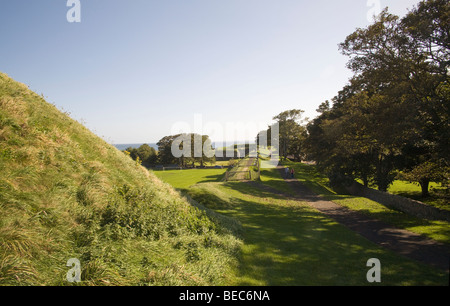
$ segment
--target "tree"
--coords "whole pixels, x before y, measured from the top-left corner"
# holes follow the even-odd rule
[[[326,101],[322,103],[316,111],[321,114],[325,113],[326,112],[330,111],[330,103],[327,99]]]
[[[149,167],[156,164],[157,162],[157,153],[155,149],[156,148],[151,147],[147,144],[144,144],[138,148],[138,152],[137,153],[140,157],[142,161],[144,166]]]
[[[304,139],[306,135],[306,128],[301,125],[301,118],[304,111],[296,109],[283,112],[272,119],[277,121],[279,125],[279,154],[286,160],[289,155],[293,155],[297,158],[301,160],[303,153],[303,145]],[[271,127],[269,126],[270,132],[266,133],[272,137]]]
[[[157,153],[155,149],[151,147],[147,144],[143,144],[138,149],[130,147],[125,150],[125,153],[128,153],[131,158],[136,161],[137,159],[144,166],[149,168],[151,166],[156,164],[157,160]]]
[[[430,162],[425,162],[419,164],[410,170],[402,172],[399,177],[404,180],[416,182],[421,186],[422,193],[422,197],[429,197],[429,186],[430,182],[440,182],[446,179],[445,174],[446,172],[448,175],[448,169],[442,169],[440,165]]]
[[[288,143],[287,154],[292,155],[295,161],[300,161],[305,160],[306,156],[305,147],[305,141],[307,137],[307,132],[306,127],[299,124],[296,124],[291,127],[290,132],[288,136]]]
[[[387,8],[382,12],[375,23],[364,29],[359,29],[350,35],[340,46],[342,53],[350,57],[348,66],[355,74],[351,81],[352,85],[367,96],[367,106],[362,113],[372,118],[372,128],[366,125],[364,129],[375,143],[375,148],[378,153],[375,177],[380,189],[385,190],[392,179],[394,168],[401,170],[405,162],[400,160],[407,158],[418,163],[408,167],[436,172],[436,168],[425,166],[448,160],[449,131],[448,126],[449,95],[448,84],[449,46],[448,38],[449,32],[449,6],[448,1],[432,0],[422,2],[403,19],[388,13]],[[404,155],[406,151],[410,154],[419,154],[414,157]],[[403,150],[407,146],[415,148],[411,150]]]
[[[416,71],[417,79],[413,87],[417,98],[420,102],[420,110],[423,123],[421,129],[423,138],[428,144],[430,154],[429,157],[433,159],[432,163],[440,163],[446,161],[445,167],[448,167],[450,138],[449,120],[450,98],[449,73],[450,55],[450,4],[445,0],[421,1],[402,21],[403,31],[409,35],[411,43],[411,58],[416,64]]]
[[[211,163],[215,162],[215,153],[212,147],[212,143],[208,135],[191,134],[191,141],[192,145],[191,154],[193,157],[194,162],[200,163],[200,167],[204,167],[204,163]],[[198,146],[196,151],[195,148],[196,142],[199,142]]]
[[[178,138],[181,134],[176,135],[166,136],[159,140],[157,144],[158,148],[158,162],[164,165],[177,164],[184,165],[184,160],[182,159],[175,158],[172,153],[172,145],[174,140]]]
[[[128,155],[134,160],[136,160],[137,156],[138,156],[137,154],[137,150],[136,148],[128,147],[128,148],[124,150],[124,153]]]
[[[181,134],[163,137],[158,143],[159,159],[160,163],[165,164],[177,164],[184,168],[189,164],[195,165],[196,162],[200,163],[202,168],[206,162],[214,162],[215,160],[214,151],[209,136],[190,133],[191,134]],[[178,145],[179,153],[182,153],[180,157],[175,157],[172,151],[174,145]]]
[[[308,159],[316,161],[318,167],[322,172],[327,173],[333,185],[338,183],[342,183],[343,177],[361,178],[366,186],[373,180],[375,169],[374,165],[376,160],[375,145],[370,136],[369,131],[371,124],[371,120],[367,115],[367,108],[368,98],[365,93],[357,90],[357,87],[349,85],[342,89],[331,101],[324,101],[317,111],[321,114],[307,125],[307,137],[305,141],[306,152]]]

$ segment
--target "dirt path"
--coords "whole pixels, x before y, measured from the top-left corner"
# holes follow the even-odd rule
[[[448,272],[450,264],[450,246],[435,241],[415,233],[403,229],[399,229],[385,223],[344,207],[333,202],[326,200],[313,192],[296,179],[285,178],[286,183],[288,183],[295,192],[294,199],[304,202],[341,224],[358,233],[369,240],[406,257],[431,265]],[[271,192],[288,197],[292,197],[292,195],[284,194],[282,192],[255,182],[249,182],[253,185]],[[284,177],[284,170],[280,169],[282,177]]]
[[[246,176],[248,172],[250,167],[255,163],[255,158],[248,158],[250,159],[245,159],[241,161],[239,165],[237,170],[235,171],[236,173],[235,180],[241,181],[245,181],[246,180]]]

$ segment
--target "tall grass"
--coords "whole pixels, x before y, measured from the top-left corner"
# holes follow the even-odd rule
[[[221,228],[227,223],[220,223],[220,216],[213,216],[201,205],[184,197],[112,146],[96,136],[82,125],[20,84],[0,72],[0,285],[72,285],[66,281],[66,274],[69,269],[66,264],[70,258],[79,258],[82,269],[82,285],[202,285],[221,284],[226,281],[227,269],[235,259],[235,250],[239,248],[240,241],[232,232]]]

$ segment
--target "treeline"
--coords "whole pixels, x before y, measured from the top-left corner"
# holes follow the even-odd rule
[[[207,163],[211,163],[215,162],[214,152],[211,141],[208,135],[201,135],[192,133],[190,134],[181,134],[163,137],[157,144],[159,153],[159,164],[176,164],[182,167],[186,167],[189,165],[194,166],[198,162],[202,168]],[[184,140],[179,143],[175,143],[175,148],[181,152],[183,152],[182,156],[178,157],[173,155],[172,148],[175,142],[180,140]]]
[[[317,111],[321,114],[307,126],[308,135],[305,144],[309,157],[317,162],[319,168],[328,173],[332,179],[338,181],[346,177],[361,179],[366,186],[370,184],[377,186],[379,190],[386,191],[396,177],[417,182],[421,185],[423,196],[427,196],[430,181],[448,184],[449,176],[449,114],[450,88],[449,84],[450,42],[450,6],[447,0],[431,0],[421,2],[402,19],[389,13],[387,9],[382,12],[373,24],[364,29],[359,29],[348,36],[344,42],[340,44],[340,52],[349,57],[348,68],[355,72],[349,83],[331,101],[325,101]]]
[[[130,156],[134,160],[148,168],[154,167],[157,165],[176,165],[180,167],[194,166],[198,164],[202,167],[207,163],[215,163],[214,149],[212,148],[211,141],[207,135],[200,135],[191,133],[193,134],[180,134],[163,137],[157,144],[158,147],[158,151],[146,144],[143,145],[138,148],[127,148],[124,152]],[[182,156],[178,157],[174,156],[172,149],[173,147],[183,153]],[[179,143],[174,143],[180,139],[184,140]]]
[[[208,135],[201,135],[192,133],[190,134],[180,134],[163,137],[157,144],[158,151],[146,144],[144,144],[137,148],[130,147],[122,151],[138,163],[148,168],[152,168],[158,165],[175,165],[181,167],[193,167],[197,165],[203,167],[208,163],[213,164],[217,161],[227,161],[235,159],[243,158],[249,154],[251,149],[250,144],[241,144],[217,149],[213,148],[211,141]],[[183,153],[180,157],[174,156],[172,148]],[[174,143],[178,141],[181,143]]]
[[[231,145],[227,147],[219,148],[215,150],[216,154],[216,160],[219,161],[229,161],[231,160],[244,158],[250,154],[251,154],[253,149],[248,142],[247,144],[235,144],[231,146]]]

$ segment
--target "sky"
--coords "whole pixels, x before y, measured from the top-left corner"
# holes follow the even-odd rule
[[[372,14],[387,6],[392,13],[403,17],[419,0],[344,0],[338,1],[262,0],[79,0],[80,11],[73,13],[77,6],[66,0],[0,0],[0,71],[29,87],[75,119],[83,123],[96,134],[112,144],[135,143],[154,143],[163,137],[181,132],[200,132],[210,135],[213,141],[254,139],[257,131],[272,123],[273,117],[286,110],[301,109],[305,111],[304,116],[312,119],[318,115],[315,111],[322,102],[332,99],[347,83],[352,74],[346,67],[348,59],[339,52],[338,45],[351,33],[370,24]],[[80,17],[80,22],[69,22],[68,11],[72,17]]]

